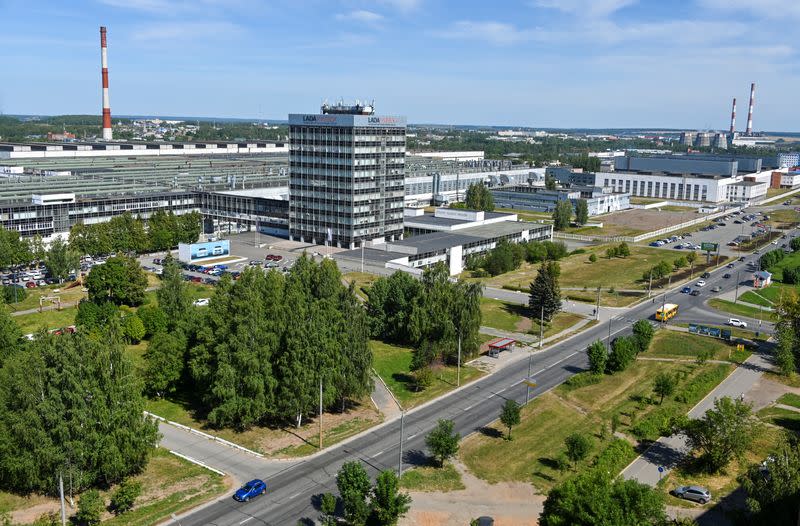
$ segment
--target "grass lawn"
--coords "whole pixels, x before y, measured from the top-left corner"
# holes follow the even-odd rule
[[[23,301],[8,304],[9,309],[14,312],[38,308],[40,304],[40,297],[47,296],[56,296],[61,298],[62,304],[71,303],[75,303],[87,295],[80,285],[70,288],[66,287],[72,282],[65,282],[64,284],[58,285],[50,285],[43,287],[39,287],[32,289],[26,289],[27,296]],[[57,305],[49,300],[45,300],[42,305],[46,307]]]
[[[800,395],[792,393],[786,393],[777,399],[776,403],[787,405],[798,408],[800,408]]]
[[[793,190],[791,189],[793,188],[771,188],[771,187],[767,189],[767,198],[772,197],[786,193]]]
[[[545,325],[543,333],[544,338],[557,334],[573,326],[585,318],[579,315],[563,311],[561,311],[555,315],[549,323],[545,321]],[[540,330],[539,320],[534,318],[532,321],[532,326],[529,332],[538,337]]]
[[[647,232],[645,230],[622,225],[604,223],[603,227],[581,226],[565,229],[564,232],[567,233],[592,236],[635,236]]]
[[[766,221],[766,224],[771,225],[775,228],[788,228],[800,222],[800,213],[789,207],[781,209],[774,210],[768,213],[770,219]]]
[[[738,300],[748,303],[756,305],[760,305],[764,307],[773,307],[773,303],[761,295],[760,291],[753,290],[751,291],[747,291],[743,294],[739,296]]]
[[[366,291],[380,276],[374,274],[363,272],[349,272],[342,275],[343,279],[349,283],[351,282],[355,282],[356,293],[363,299],[367,299]]]
[[[62,311],[54,310],[33,313],[12,317],[19,326],[23,334],[35,333],[42,328],[49,330],[63,327],[73,325],[77,310],[74,306],[60,310]]]
[[[644,246],[630,245],[631,257],[606,259],[605,250],[613,245],[600,245],[592,247],[586,247],[586,253],[571,255],[559,261],[561,268],[560,283],[561,289],[572,287],[593,289],[599,286],[606,290],[612,287],[619,289],[642,289],[647,286],[640,281],[643,273],[662,260],[673,261],[683,252]],[[519,269],[487,279],[487,285],[501,288],[506,285],[527,289],[537,274],[539,265],[525,262]],[[597,254],[598,259],[594,264],[588,261],[591,253]],[[589,290],[587,294],[595,299],[594,291]]]
[[[792,293],[796,294],[800,294],[800,287],[793,285],[786,285],[774,282],[768,287],[758,290],[758,294],[764,298],[770,301],[774,304],[779,302],[782,296]],[[795,262],[800,266],[800,261]]]
[[[615,307],[625,307],[642,299],[648,295],[646,291],[639,292],[629,291],[615,291],[612,293],[607,289],[601,289],[600,305],[604,306]],[[592,291],[587,288],[586,290],[562,290],[562,295],[569,300],[595,304],[597,300],[596,290]]]
[[[610,436],[601,440],[601,428],[609,424],[613,415],[620,415],[619,431],[632,436],[654,422],[666,421],[670,416],[686,413],[691,407],[729,374],[734,366],[725,364],[710,364],[698,365],[693,363],[637,361],[624,371],[615,375],[603,375],[598,383],[582,387],[574,387],[564,384],[534,400],[522,410],[522,423],[513,430],[513,441],[502,440],[506,430],[498,421],[467,438],[462,443],[460,456],[471,471],[481,478],[491,483],[506,481],[532,482],[540,492],[545,492],[569,475],[558,470],[555,459],[564,449],[564,438],[575,431],[591,436],[592,448],[587,460],[580,462],[577,469],[590,465],[594,457],[610,442]],[[678,393],[683,393],[687,396],[683,402],[670,397],[661,405],[654,401],[653,382],[656,374],[663,371],[671,372],[679,377]],[[633,457],[623,460],[622,469]],[[657,438],[657,432],[648,438]]]
[[[769,407],[759,410],[757,414],[763,421],[786,429],[800,434],[800,412],[795,411],[783,408],[773,407]]]
[[[795,252],[788,254],[778,263],[768,269],[773,275],[773,280],[780,281],[783,279],[782,272],[783,268],[792,268],[800,265],[800,252]],[[767,290],[773,286],[771,286],[764,290]]]
[[[481,301],[482,325],[508,331],[521,332],[526,332],[531,325],[528,319],[531,313],[528,307],[523,305],[515,304],[498,300],[482,297]]]
[[[670,330],[657,330],[649,349],[640,355],[644,357],[659,358],[694,359],[702,352],[706,352],[709,360],[725,360],[740,363],[750,357],[751,353],[747,351],[738,351],[735,345],[719,339]]]
[[[629,198],[631,204],[637,204],[644,205],[667,201],[664,199],[659,199],[633,196]]]
[[[371,343],[374,359],[374,368],[404,408],[408,409],[440,396],[456,388],[456,367],[450,366],[442,366],[434,369],[434,381],[432,385],[423,391],[415,391],[413,378],[410,368],[412,357],[411,349],[384,343],[373,339]],[[481,371],[472,367],[462,365],[461,372],[461,379],[462,385],[482,375]]]
[[[465,489],[459,473],[452,463],[446,463],[443,468],[438,467],[426,466],[414,468],[404,471],[400,479],[400,487],[404,489],[415,491],[434,492],[446,492]]]
[[[182,459],[161,448],[156,448],[143,472],[132,478],[142,483],[142,492],[131,511],[116,517],[105,511],[103,517],[103,524],[143,526],[159,523],[172,514],[183,512],[230,490],[229,483],[226,479],[210,471]],[[24,497],[0,492],[0,513],[23,512],[34,506],[41,506],[44,512],[48,510],[58,511],[58,499],[35,495]],[[100,493],[107,505],[112,492],[117,488],[113,487]],[[67,507],[68,516],[75,511]],[[24,521],[29,522],[26,515]]]
[[[696,212],[698,208],[670,205],[666,205],[668,206],[659,207],[660,210],[664,211],[687,212]]]
[[[707,303],[713,308],[732,314],[739,316],[744,316],[758,320],[760,315],[762,320],[767,321],[777,321],[777,316],[774,312],[766,311],[761,311],[757,308],[744,305],[739,303],[735,303],[731,301],[714,298]]]

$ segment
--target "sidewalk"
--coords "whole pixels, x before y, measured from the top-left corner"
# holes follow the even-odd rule
[[[621,475],[626,479],[632,479],[651,486],[655,486],[661,478],[657,468],[660,466],[665,468],[664,475],[674,468],[681,459],[689,450],[685,435],[673,435],[669,437],[662,437],[622,471]],[[764,371],[772,369],[772,365],[762,353],[756,353],[736,369],[701,401],[688,412],[690,418],[701,418],[708,409],[712,408],[715,400],[724,397],[736,398],[748,392],[760,379]]]

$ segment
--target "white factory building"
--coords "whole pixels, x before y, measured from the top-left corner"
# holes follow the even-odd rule
[[[527,184],[544,184],[544,168],[525,168],[519,169],[442,174],[436,173],[417,176],[405,177],[405,207],[422,207],[432,205],[440,205],[464,201],[466,192],[471,184],[485,184],[490,187]]]

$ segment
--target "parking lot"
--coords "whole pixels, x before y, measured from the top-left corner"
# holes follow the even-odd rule
[[[784,205],[778,204],[764,207],[754,207],[746,208],[742,213],[728,216],[722,220],[724,227],[718,221],[715,228],[710,230],[702,230],[699,226],[690,232],[690,236],[661,245],[660,248],[671,249],[686,249],[685,246],[677,247],[688,242],[699,247],[703,242],[716,243],[720,244],[720,254],[739,257],[740,253],[728,244],[740,236],[749,237],[758,227],[752,224],[758,222],[766,212],[767,216],[773,210],[788,208]],[[752,219],[744,220],[743,217],[756,214]],[[672,237],[668,235],[663,239]]]

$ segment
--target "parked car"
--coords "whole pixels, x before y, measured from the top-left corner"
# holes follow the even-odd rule
[[[712,497],[708,489],[700,486],[681,486],[672,491],[673,495],[679,498],[690,500],[704,504],[710,501]]]
[[[726,324],[734,327],[745,328],[747,327],[747,323],[738,319],[734,318],[730,318]]]
[[[732,276],[731,275],[730,273],[725,273],[723,276],[723,278],[728,279]]]
[[[695,283],[695,286],[699,287],[703,287],[707,284],[706,283],[705,281],[701,279]]]
[[[729,263],[728,265],[727,263],[727,268],[734,268],[735,264],[734,266],[734,263]]]
[[[266,485],[261,479],[255,479],[248,482],[235,492],[233,498],[238,501],[242,502],[246,502],[253,498],[266,493]]]
[[[686,286],[682,288],[680,292],[683,293],[690,293],[692,289],[690,287]]]
[[[741,262],[744,262],[746,259],[747,258],[743,256],[739,258],[740,263]]]
[[[263,261],[259,260],[251,260],[249,263],[249,265],[254,266],[259,266],[263,265]]]
[[[191,279],[192,282],[197,283],[202,283],[202,278],[198,276],[192,276]]]

